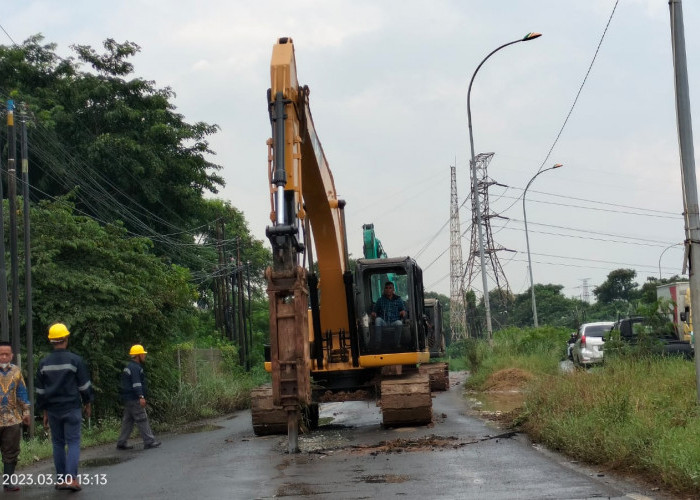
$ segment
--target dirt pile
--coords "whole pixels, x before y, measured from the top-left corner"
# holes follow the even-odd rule
[[[522,391],[528,383],[534,377],[531,373],[521,369],[513,368],[498,371],[494,373],[488,378],[484,384],[484,390],[489,392],[508,391],[514,392],[517,391]]]

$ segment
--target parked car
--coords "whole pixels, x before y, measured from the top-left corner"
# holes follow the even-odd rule
[[[605,336],[609,333],[615,322],[605,321],[607,322],[599,322],[585,323],[580,326],[577,332],[576,338],[571,350],[571,354],[574,365],[581,366],[588,366],[603,362],[603,348]]]
[[[640,340],[639,337],[641,331],[647,335],[647,342],[652,342],[646,346],[654,353],[666,356],[681,356],[691,360],[694,356],[694,346],[691,342],[679,339],[679,336],[674,327],[670,322],[665,325],[657,325],[651,324],[647,318],[638,316],[619,319],[614,325],[611,332],[615,337],[626,343],[633,344],[638,344]]]

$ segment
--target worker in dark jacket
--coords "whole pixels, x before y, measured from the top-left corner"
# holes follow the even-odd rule
[[[161,445],[161,441],[157,441],[150,427],[145,409],[146,405],[147,388],[143,366],[147,353],[141,344],[132,345],[129,353],[131,360],[121,373],[121,394],[125,405],[120,435],[117,442],[117,449],[125,450],[134,448],[127,443],[135,423],[144,443],[144,449],[156,448]]]
[[[82,414],[81,405],[85,406],[85,415],[90,418],[93,390],[86,364],[80,356],[67,350],[69,331],[63,323],[57,323],[50,327],[48,337],[54,351],[39,362],[35,386],[37,395],[36,406],[37,411],[43,411],[43,424],[50,427],[53,447],[53,457],[57,475],[56,489],[81,490],[78,478],[78,466],[80,454]]]

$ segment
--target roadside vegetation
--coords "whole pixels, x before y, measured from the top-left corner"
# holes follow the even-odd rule
[[[226,415],[250,407],[250,389],[269,381],[269,375],[264,370],[261,362],[248,373],[234,362],[225,362],[214,372],[208,364],[201,363],[196,383],[174,381],[172,386],[155,386],[148,410],[151,424],[156,435],[168,432],[174,432],[190,424],[210,418]],[[86,420],[83,427],[82,448],[105,444],[115,445],[120,431],[121,415],[116,412],[108,416]],[[52,445],[48,434],[41,424],[41,418],[35,420],[35,437],[23,439],[19,461],[19,468],[52,456]],[[154,353],[153,358],[169,358],[166,363],[175,358],[172,351],[159,355]],[[139,439],[138,433],[135,427],[131,439]]]
[[[84,45],[72,45],[73,57],[60,56],[55,45],[36,34],[18,45],[0,46],[0,99],[14,100],[29,132],[30,229],[24,227],[22,199],[18,200],[19,241],[31,230],[32,352],[27,352],[25,269],[20,263],[19,288],[20,345],[24,368],[30,358],[35,364],[51,349],[45,340],[49,325],[61,321],[71,330],[69,348],[87,359],[96,393],[92,419],[86,424],[83,446],[115,442],[120,423],[119,379],[130,345],[141,342],[148,350],[149,414],[158,433],[249,406],[249,389],[269,379],[262,369],[262,346],[268,331],[268,310],[263,271],[272,259],[269,250],[251,235],[242,208],[215,197],[225,184],[208,142],[219,126],[199,121],[188,123],[173,103],[175,91],[133,74],[132,58],[140,52],[138,44],[105,39],[101,52]],[[631,269],[617,269],[593,291],[595,303],[563,296],[561,284],[535,284],[540,322],[548,326],[533,330],[529,288],[519,295],[494,289],[490,293],[492,318],[497,330],[493,345],[470,339],[449,345],[451,368],[471,370],[470,387],[483,388],[491,374],[513,367],[529,374],[526,403],[514,420],[536,439],[582,460],[643,474],[681,491],[700,494],[700,433],[689,362],[660,359],[641,352],[608,356],[604,368],[561,374],[558,365],[569,333],[583,321],[614,320],[655,302],[656,285],[675,280],[649,277],[640,288]],[[217,371],[199,367],[196,381],[187,379],[176,353],[196,348],[219,349],[225,359]],[[465,296],[468,337],[483,338],[485,306],[471,291]],[[50,443],[39,424],[35,437],[22,443],[21,465],[50,456]],[[449,318],[449,297],[429,292],[425,296],[439,298]],[[3,199],[4,226],[10,228],[9,204]],[[25,263],[24,247],[20,245],[17,261]],[[5,249],[12,248],[6,230]]]
[[[25,324],[28,313],[24,244],[19,244],[19,310],[7,312],[21,323],[19,345],[25,381],[35,376],[27,371],[30,359],[35,365],[51,350],[46,338],[50,324],[64,322],[70,331],[69,349],[86,359],[95,391],[92,419],[85,424],[83,446],[115,441],[119,429],[122,407],[119,395],[120,377],[130,346],[139,342],[148,350],[149,414],[155,428],[163,432],[202,418],[220,415],[248,406],[249,388],[266,379],[262,366],[262,344],[268,330],[267,302],[263,272],[271,259],[269,249],[251,235],[244,214],[229,201],[215,197],[226,184],[208,142],[218,131],[218,126],[201,121],[188,122],[176,109],[174,89],[158,87],[154,80],[135,75],[132,61],[141,49],[136,43],[107,39],[98,50],[86,45],[71,45],[71,57],[37,33],[20,44],[0,45],[0,99],[15,101],[17,124],[26,123],[29,160],[29,227],[24,227],[24,200],[18,198],[18,242],[30,230],[32,318],[31,338]],[[196,380],[188,379],[177,355],[195,348],[216,348],[225,358],[215,373],[198,366]],[[35,437],[22,443],[21,465],[51,455],[49,443],[37,415]],[[10,228],[9,200],[2,200],[3,227]],[[3,233],[6,249],[10,249],[10,230]],[[4,257],[9,274],[9,251]],[[0,149],[8,155],[7,140]]]
[[[450,353],[458,362],[455,367],[466,366],[471,372],[466,387],[477,391],[487,389],[489,379],[502,370],[517,369],[529,374],[523,388],[525,395],[523,407],[509,414],[507,423],[524,431],[534,440],[576,459],[625,474],[634,474],[645,480],[686,495],[700,496],[700,408],[697,401],[694,363],[685,359],[660,357],[644,347],[621,348],[608,352],[603,366],[565,371],[560,368],[569,329],[543,327],[520,329],[512,328],[495,332],[492,348],[485,340],[467,339],[451,346]]]

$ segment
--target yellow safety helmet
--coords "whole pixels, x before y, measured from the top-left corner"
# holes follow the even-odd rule
[[[70,335],[70,333],[66,326],[62,323],[57,323],[52,325],[49,329],[48,339],[54,341],[52,340],[57,340],[62,339]]]
[[[146,352],[141,344],[136,344],[131,347],[129,354],[131,356],[142,354],[147,354],[147,350]]]

